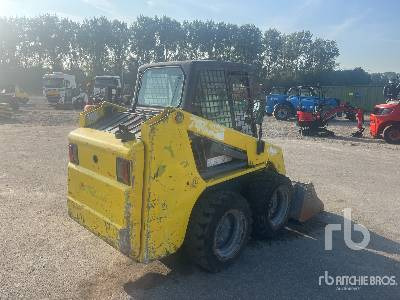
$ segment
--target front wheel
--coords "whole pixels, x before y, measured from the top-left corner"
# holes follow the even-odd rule
[[[292,114],[292,109],[286,104],[277,104],[275,108],[273,113],[274,117],[278,120],[286,120],[290,118]]]
[[[203,195],[198,201],[193,209],[189,223],[184,246],[185,252],[192,261],[209,272],[217,272],[229,266],[239,255],[247,243],[251,230],[251,213],[246,199],[236,193],[228,191],[218,191]]]
[[[289,178],[273,171],[267,171],[262,177],[257,178],[249,184],[248,190],[249,200],[252,208],[254,221],[253,228],[253,234],[256,238],[263,239],[274,237],[286,225],[288,218],[293,192],[292,184]]]
[[[347,112],[349,113],[346,113],[346,119],[350,120],[351,121],[356,121],[356,114],[351,112]]]
[[[387,127],[386,127],[383,132],[383,137],[386,142],[392,144],[400,144],[400,125],[391,125]]]

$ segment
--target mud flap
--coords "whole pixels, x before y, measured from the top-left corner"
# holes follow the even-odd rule
[[[322,201],[318,197],[312,183],[305,183],[293,182],[294,191],[290,209],[289,218],[296,220],[300,222],[304,222],[316,215],[324,210],[324,205]]]

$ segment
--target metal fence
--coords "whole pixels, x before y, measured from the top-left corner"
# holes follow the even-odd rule
[[[332,97],[340,99],[343,102],[348,102],[357,107],[360,107],[367,111],[372,111],[374,106],[377,104],[385,102],[383,95],[383,86],[360,85],[356,86],[322,86],[324,93],[325,97]]]

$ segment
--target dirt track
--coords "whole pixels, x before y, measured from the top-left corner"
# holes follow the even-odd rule
[[[398,299],[400,292],[400,232],[399,228],[400,202],[400,173],[399,146],[388,145],[378,140],[349,138],[355,125],[343,120],[337,120],[331,128],[338,136],[331,139],[303,138],[299,136],[293,122],[279,122],[266,117],[265,132],[268,140],[283,147],[288,174],[294,180],[314,182],[317,192],[325,204],[326,212],[304,225],[291,224],[286,232],[275,240],[263,242],[253,241],[236,264],[227,270],[215,275],[208,274],[174,256],[163,261],[145,265],[134,263],[69,219],[66,212],[66,194],[67,134],[75,127],[76,111],[49,109],[42,99],[30,100],[14,120],[0,120],[0,261],[0,298],[118,298],[261,298],[333,298],[341,297]],[[371,240],[367,250],[354,251],[345,246],[342,232],[334,233],[333,251],[324,251],[324,226],[329,223],[343,224],[342,210],[347,207],[352,208],[354,222],[363,224],[370,230]],[[326,270],[330,276],[345,275],[396,276],[397,286],[372,287],[364,286],[354,291],[338,291],[335,286],[319,285],[318,279]],[[355,231],[353,239],[361,238]]]

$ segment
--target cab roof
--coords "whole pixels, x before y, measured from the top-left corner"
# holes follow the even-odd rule
[[[95,78],[120,78],[120,76],[114,75],[98,75],[100,76],[95,76]]]
[[[215,68],[222,69],[226,69],[234,71],[246,71],[250,73],[254,71],[254,68],[250,65],[242,63],[231,62],[227,61],[211,60],[187,60],[183,61],[177,61],[161,62],[146,64],[139,67],[139,72],[143,72],[147,68],[159,67],[172,66],[178,66],[187,71],[193,67],[203,69],[210,69]]]

